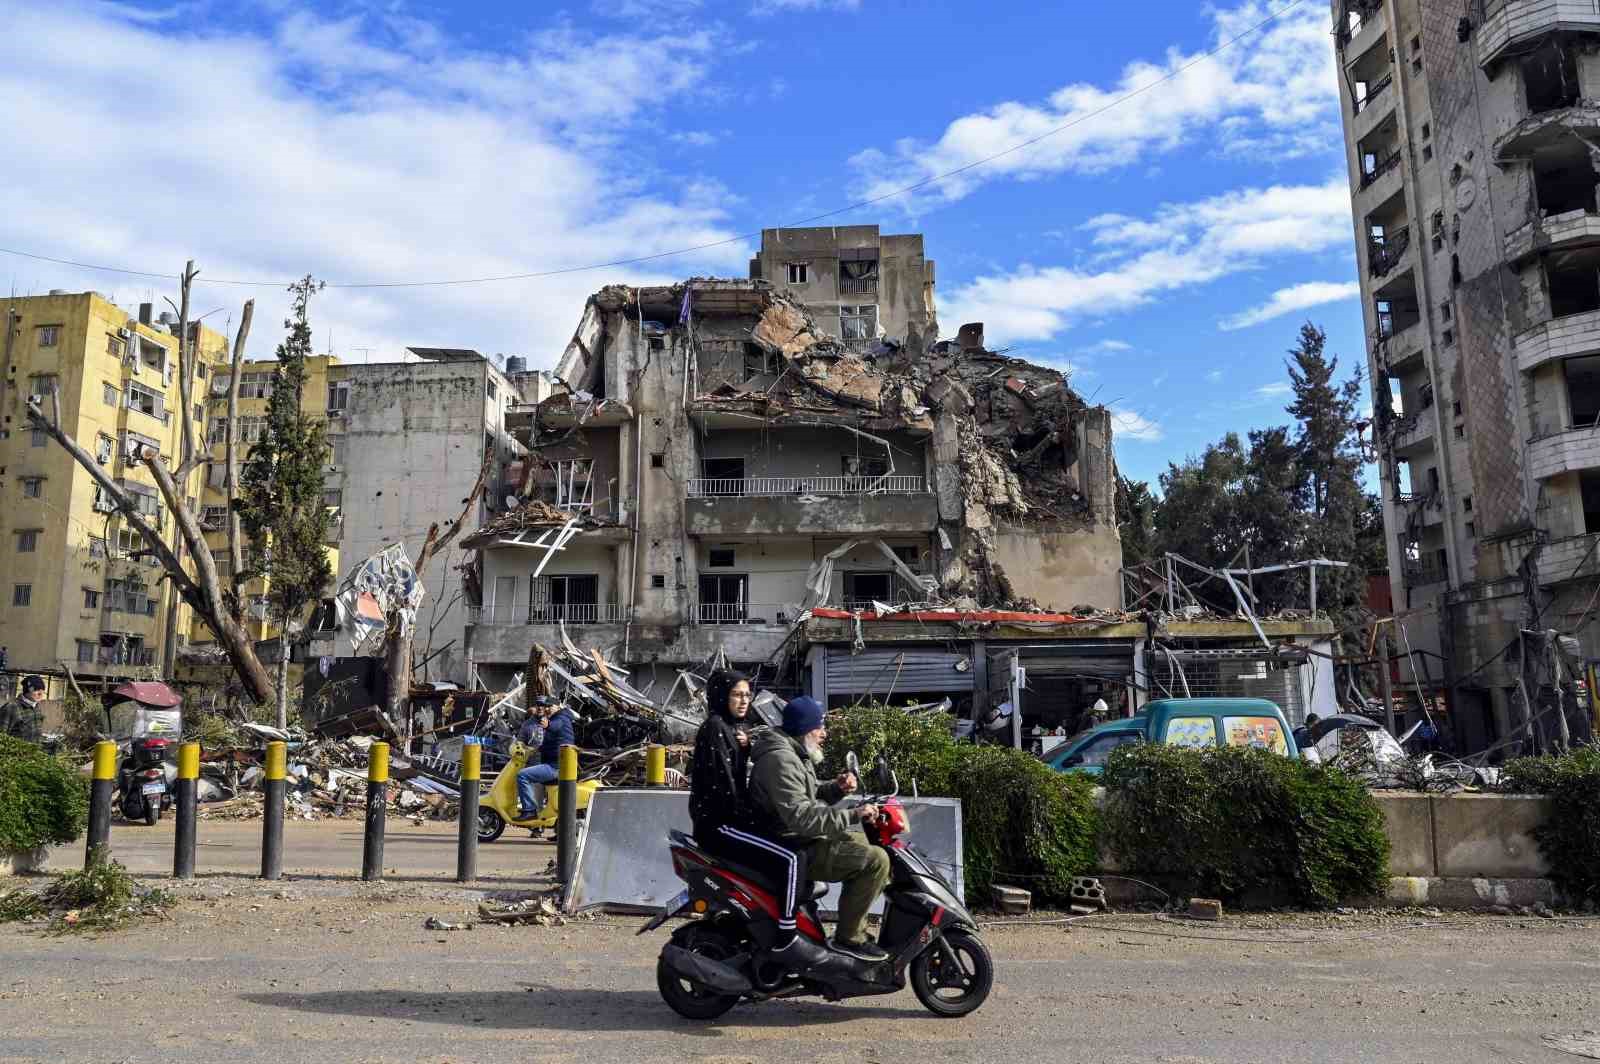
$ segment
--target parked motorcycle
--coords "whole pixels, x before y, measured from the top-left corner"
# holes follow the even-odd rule
[[[816,903],[827,893],[827,884],[813,882],[797,917],[798,931],[829,952],[824,962],[797,975],[765,959],[777,933],[778,886],[757,871],[708,853],[683,832],[670,832],[673,871],[689,886],[638,932],[644,934],[677,917],[689,917],[662,949],[657,966],[657,988],[668,1005],[685,1018],[708,1021],[722,1015],[744,997],[755,1001],[816,994],[828,1000],[895,993],[909,984],[925,1008],[941,1017],[963,1017],[981,1006],[993,986],[993,962],[973,919],[948,882],[923,855],[901,838],[909,828],[904,808],[897,798],[898,783],[880,760],[880,787],[890,786],[889,794],[857,800],[881,806],[881,816],[865,827],[870,842],[887,850],[893,874],[884,894],[884,913],[877,944],[889,954],[888,960],[869,962],[829,949]],[[854,754],[848,766],[861,779]]]
[[[129,750],[120,764],[118,791],[124,817],[131,822],[142,819],[147,825],[155,825],[163,811],[172,807],[173,797],[167,784],[165,766],[168,740],[157,738],[132,739]]]

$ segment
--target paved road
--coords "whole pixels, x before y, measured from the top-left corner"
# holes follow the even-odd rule
[[[962,1021],[934,1020],[909,995],[840,1004],[790,1000],[738,1008],[712,1026],[680,1021],[664,1007],[653,986],[653,959],[666,933],[635,939],[636,920],[578,922],[562,928],[479,928],[449,934],[423,930],[427,915],[461,920],[476,904],[473,895],[436,885],[296,882],[285,891],[245,879],[217,878],[183,888],[173,919],[95,940],[0,930],[0,1061],[329,1061],[706,1062],[1095,1061],[1520,1062],[1548,1064],[1579,1059],[1546,1046],[1542,1040],[1595,1028],[1600,927],[1588,922],[1495,919],[1296,921],[1257,918],[1200,926],[1121,916],[1066,931],[1058,927],[996,928],[987,933],[999,963],[995,994],[980,1012]]]
[[[286,874],[359,876],[362,861],[363,821],[359,819],[328,819],[313,821],[285,821],[283,868]],[[425,821],[419,827],[406,819],[390,818],[385,833],[385,870],[391,878],[453,879],[457,861],[457,828],[454,822]],[[258,819],[202,821],[197,826],[196,870],[201,876],[213,873],[259,874],[262,822]],[[542,873],[556,854],[552,832],[548,841],[531,839],[527,831],[509,829],[497,842],[479,846],[478,867],[482,878],[510,883],[531,880]],[[113,822],[111,846],[116,860],[138,875],[169,875],[173,865],[174,821],[166,816],[156,826]],[[46,868],[55,872],[82,866],[82,843],[51,851]]]

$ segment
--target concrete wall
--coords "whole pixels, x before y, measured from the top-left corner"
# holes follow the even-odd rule
[[[885,447],[836,429],[793,427],[767,431],[715,430],[699,433],[699,459],[744,458],[746,477],[840,476],[844,473],[843,458],[859,456],[869,460],[886,456]],[[893,474],[897,476],[924,476],[927,466],[927,443],[907,433],[876,434],[893,444]]]
[[[1550,815],[1550,801],[1539,797],[1491,794],[1440,796],[1388,792],[1375,795],[1384,816],[1392,848],[1390,874],[1397,877],[1490,878],[1530,879],[1547,877],[1548,867],[1533,837],[1533,830]]]
[[[686,531],[693,536],[744,535],[870,535],[932,531],[937,522],[935,496],[927,493],[907,495],[831,496],[810,500],[791,497],[717,497],[684,499],[683,507]],[[1116,577],[1116,559],[1112,559],[1111,572]]]
[[[920,347],[938,338],[933,308],[934,263],[926,258],[921,234],[881,235],[877,225],[855,226],[764,230],[760,252],[751,264],[751,276],[763,278],[809,307],[821,328],[833,336],[840,335],[839,305],[876,304],[880,329],[888,338]],[[879,252],[879,277],[876,293],[841,293],[839,250],[876,247]],[[807,263],[807,284],[789,284],[788,264],[797,262]]]
[[[993,558],[1004,570],[1018,594],[1035,599],[1042,607],[1066,611],[1077,605],[1091,605],[1101,608],[1121,607],[1120,542],[1115,524],[1098,524],[1090,528],[1072,532],[1050,532],[1024,528],[998,527],[993,534]]]

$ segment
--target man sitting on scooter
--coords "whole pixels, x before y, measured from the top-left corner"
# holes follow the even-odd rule
[[[878,807],[869,804],[846,810],[836,804],[858,787],[855,777],[849,772],[830,782],[819,785],[816,774],[826,733],[823,708],[815,699],[803,696],[790,701],[784,708],[782,730],[762,729],[752,739],[753,770],[750,785],[750,799],[763,834],[784,846],[805,852],[808,875],[812,879],[843,884],[833,948],[863,961],[882,961],[889,955],[864,936],[866,921],[871,904],[890,879],[890,861],[883,849],[869,845],[850,829],[857,822],[871,822],[878,816]]]
[[[572,713],[568,707],[542,695],[535,700],[535,713],[544,718],[544,733],[539,749],[539,762],[522,769],[516,777],[520,809],[519,819],[525,820],[537,817],[542,809],[543,786],[557,781],[560,748],[564,745],[575,745]]]

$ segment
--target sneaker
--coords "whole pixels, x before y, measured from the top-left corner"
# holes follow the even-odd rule
[[[890,955],[869,939],[864,939],[859,942],[849,942],[835,937],[830,944],[834,950],[859,960],[870,963],[874,963],[888,960]]]
[[[824,963],[828,958],[828,951],[803,936],[796,934],[790,941],[782,946],[770,948],[767,952],[767,961],[783,966],[792,972],[803,972]]]

